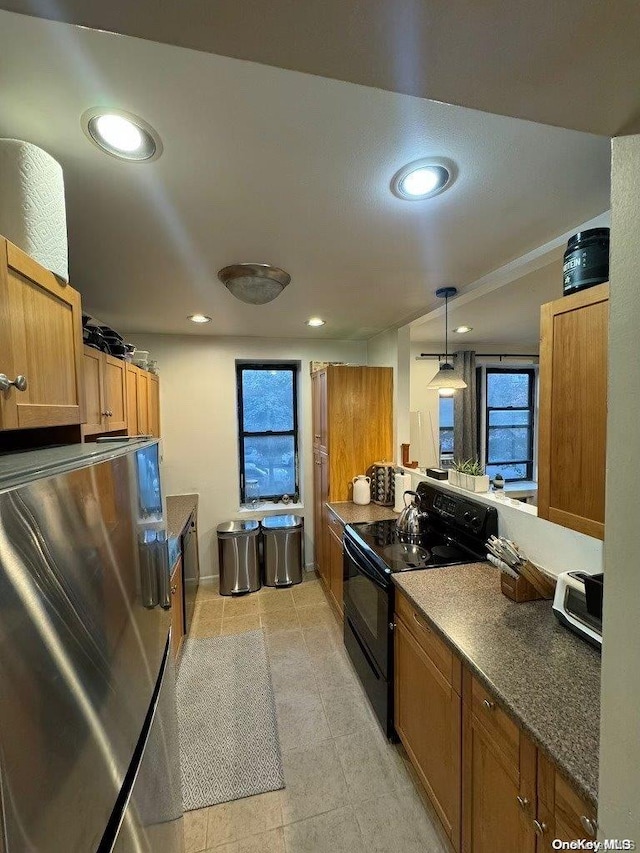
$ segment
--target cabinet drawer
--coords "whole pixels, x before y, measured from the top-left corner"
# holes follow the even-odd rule
[[[471,706],[473,714],[500,748],[511,765],[518,771],[520,760],[520,731],[518,726],[508,714],[503,710],[495,699],[480,683],[473,675],[471,681]]]
[[[434,665],[441,673],[456,692],[460,693],[460,668],[458,659],[440,637],[435,633],[426,620],[402,594],[398,594],[396,598],[396,615],[401,618],[406,628],[427,655]]]
[[[327,510],[327,526],[342,543],[344,529],[342,524],[332,512],[331,510]]]
[[[569,833],[571,838],[595,838],[597,825],[595,812],[593,808],[584,801],[573,789],[560,773],[556,771],[555,780],[555,813],[556,821],[565,827],[564,831]]]

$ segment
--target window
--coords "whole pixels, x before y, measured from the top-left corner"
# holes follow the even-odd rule
[[[486,368],[486,470],[491,478],[500,473],[509,481],[533,479],[535,388],[535,371],[531,369],[510,369]]]
[[[277,499],[286,494],[294,498],[298,492],[297,379],[298,368],[296,364],[259,364],[238,363],[236,367],[237,379],[240,469],[240,492],[241,504],[257,499]]]
[[[454,449],[454,397],[439,397],[439,440],[440,466],[444,468],[451,467],[453,461]]]

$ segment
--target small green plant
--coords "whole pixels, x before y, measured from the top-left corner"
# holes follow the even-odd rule
[[[459,473],[466,473],[466,466],[469,460],[453,459],[453,470]]]
[[[484,467],[479,461],[477,457],[475,460],[469,460],[467,466],[465,473],[474,476],[482,476],[486,473]]]

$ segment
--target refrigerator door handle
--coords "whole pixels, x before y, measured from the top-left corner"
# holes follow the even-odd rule
[[[157,560],[155,554],[157,544],[155,540],[151,541],[143,539],[138,542],[138,547],[140,571],[140,581],[142,601],[144,607],[148,609],[154,609],[159,603],[159,598],[158,581],[159,575],[156,565]]]
[[[156,543],[156,570],[158,594],[158,603],[161,608],[166,610],[170,610],[172,605],[171,584],[171,574],[169,562],[168,544],[166,539],[159,539]]]

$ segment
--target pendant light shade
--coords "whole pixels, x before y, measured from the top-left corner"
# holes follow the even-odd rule
[[[467,384],[464,380],[457,375],[452,364],[448,362],[448,299],[456,295],[458,289],[454,287],[439,288],[436,292],[436,296],[445,299],[445,360],[440,366],[438,372],[427,386],[427,390],[437,390],[441,396],[452,396],[454,391],[466,388]]]

